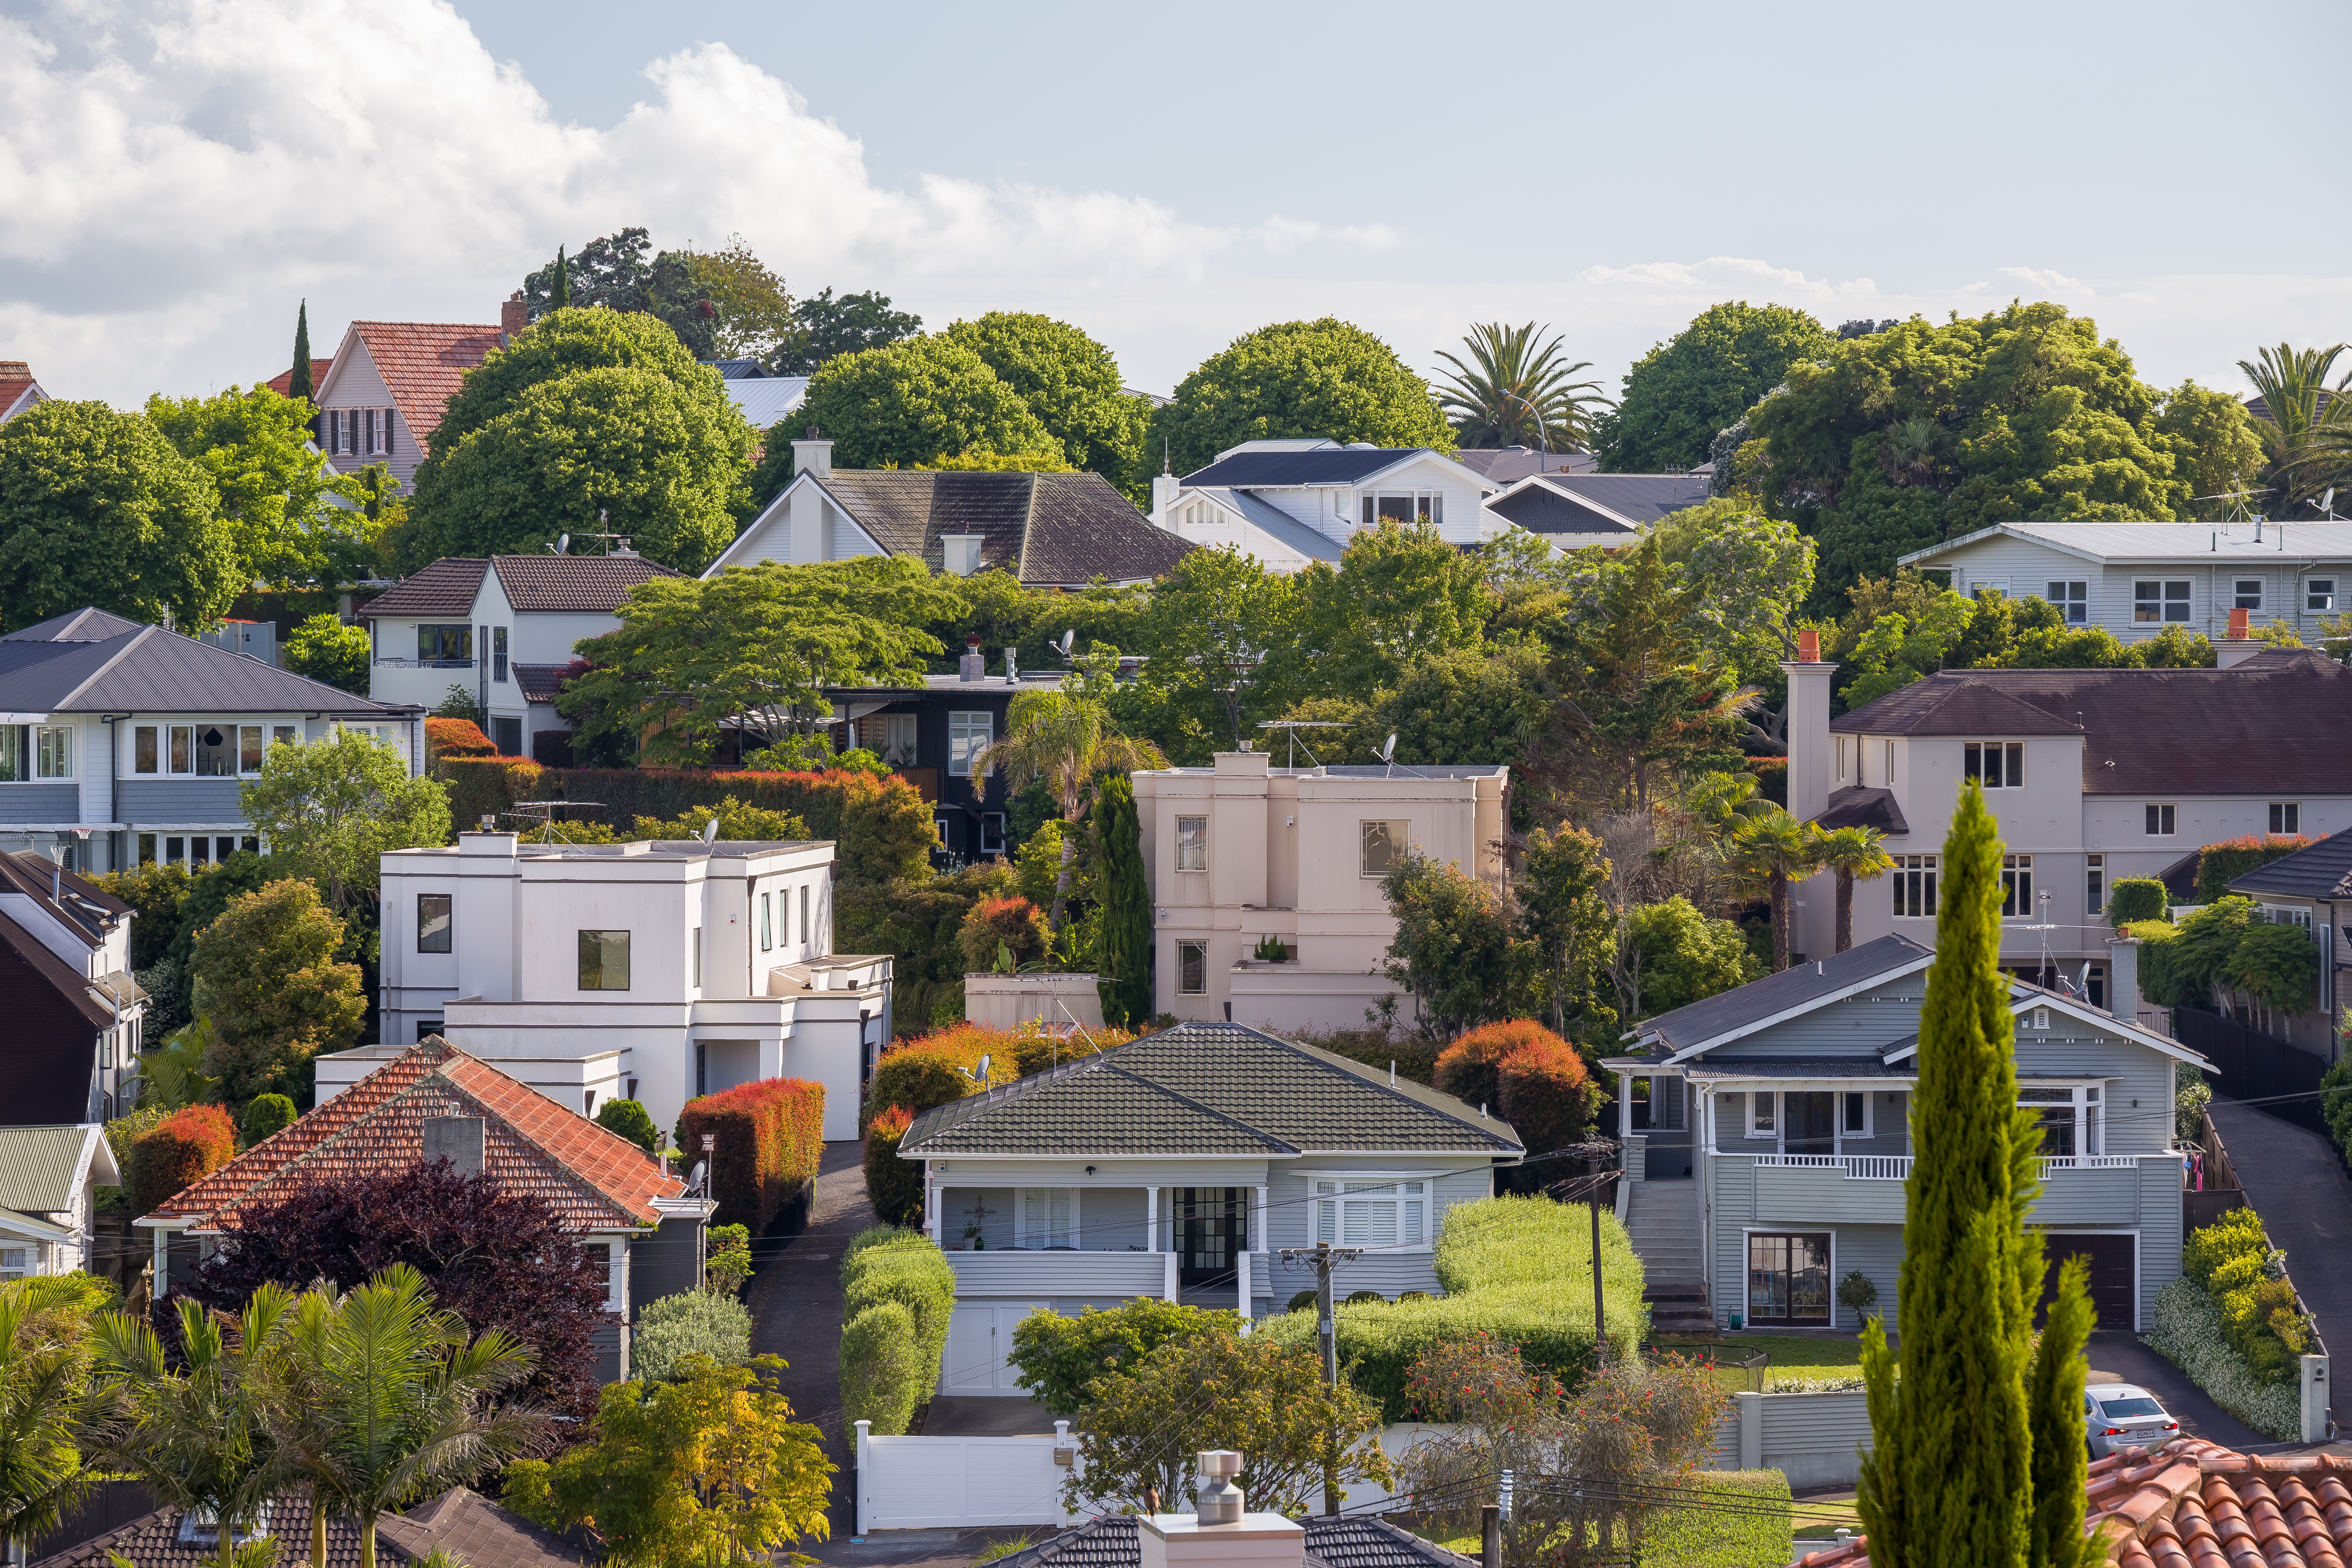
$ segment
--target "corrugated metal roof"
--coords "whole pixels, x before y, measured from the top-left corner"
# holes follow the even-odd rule
[[[772,377],[754,376],[740,377],[730,376],[723,382],[724,389],[751,425],[764,433],[803,401],[809,378],[804,376]]]
[[[231,714],[304,711],[387,719],[407,717],[422,710],[415,706],[378,703],[240,655],[152,626],[127,635],[90,643],[0,642],[0,689],[11,707],[20,711],[94,711]]]
[[[2252,523],[2206,521],[2181,522],[2069,522],[2020,521],[1997,524],[1899,557],[1899,565],[1935,564],[1965,547],[1988,539],[2005,536],[2048,544],[2099,563],[2171,563],[2254,566],[2266,555],[2287,561],[2300,557],[2352,558],[2352,522],[2266,521],[2257,541]]]
[[[74,1125],[0,1127],[0,1207],[29,1214],[66,1213],[71,1210],[74,1185],[94,1132],[91,1128]]]
[[[92,606],[61,615],[0,637],[0,641],[41,641],[65,643],[98,642],[135,632],[144,625]]]

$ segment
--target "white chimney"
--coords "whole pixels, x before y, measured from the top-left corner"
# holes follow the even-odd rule
[[[1199,1456],[1199,1510],[1197,1515],[1150,1514],[1138,1521],[1142,1568],[1304,1568],[1304,1531],[1298,1524],[1279,1514],[1245,1512],[1245,1498],[1232,1479],[1243,1469],[1244,1457],[1234,1451],[1202,1451]]]
[[[961,681],[978,681],[985,679],[985,658],[981,649],[981,638],[977,633],[968,635],[966,648],[960,660],[959,677]]]
[[[1169,473],[1152,477],[1150,521],[1162,529],[1174,531],[1174,525],[1171,509],[1182,489],[1181,480]]]
[[[792,441],[794,475],[810,474],[820,478],[830,475],[833,440],[818,437],[814,426],[811,426],[807,437]]]

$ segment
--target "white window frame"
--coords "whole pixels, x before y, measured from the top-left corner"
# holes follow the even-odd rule
[[[1839,1098],[1837,1111],[1837,1138],[1841,1150],[1847,1140],[1868,1141],[1874,1139],[1874,1093],[1869,1089],[1856,1089],[1839,1088],[1835,1091]],[[1861,1101],[1863,1112],[1863,1126],[1857,1131],[1846,1125],[1847,1100],[1858,1096]]]
[[[2332,613],[2336,606],[2337,577],[2330,576],[2323,578],[2315,577],[2306,580],[2305,586],[2305,612]]]
[[[1431,490],[1399,491],[1376,489],[1360,493],[1360,512],[1362,527],[1376,528],[1385,515],[1383,509],[1389,502],[1402,500],[1409,509],[1409,515],[1398,521],[1409,523],[1424,519],[1433,527],[1443,528],[1443,492]]]
[[[68,782],[74,778],[74,725],[37,725],[32,727],[33,774],[36,782]]]
[[[2268,831],[2271,836],[2282,837],[2299,836],[2301,832],[2300,820],[2300,802],[2270,802],[2268,807],[2268,816],[2271,825]]]
[[[1771,1141],[1777,1144],[1780,1137],[1780,1092],[1777,1090],[1758,1090],[1750,1089],[1746,1095],[1744,1138]],[[1760,1103],[1766,1108],[1760,1120],[1757,1111]]]
[[[2178,803],[2149,802],[2145,804],[2147,837],[2168,838],[2178,837]]]
[[[1888,878],[1893,889],[1895,918],[1932,919],[1936,917],[1939,856],[1932,854],[1894,856],[1895,867]]]
[[[1968,741],[1963,743],[1962,778],[1976,777],[1985,789],[2015,789],[2024,787],[2025,742],[2019,741]],[[1988,752],[2002,756],[2001,777],[1998,783],[1987,781],[1983,759]],[[1978,767],[1973,774],[1968,767],[1970,752],[1978,752]]]
[[[1080,1205],[1083,1189],[1074,1186],[1031,1185],[1015,1188],[1014,1218],[1014,1248],[1041,1250],[1058,1246],[1078,1250],[1081,1247]],[[1032,1241],[1028,1223],[1029,1201],[1032,1194],[1045,1194],[1046,1225],[1044,1241]],[[1055,1194],[1066,1199],[1066,1213],[1060,1230],[1056,1230],[1052,1210]]]
[[[2106,910],[2108,891],[2104,852],[2093,852],[2085,856],[2085,882],[2086,913],[2092,915],[2103,913]]]
[[[2047,580],[2048,600],[2059,612],[2063,624],[2069,626],[2087,625],[2088,584],[2086,580]]]
[[[1309,1217],[1311,1239],[1328,1239],[1335,1246],[1359,1247],[1380,1252],[1430,1251],[1437,1230],[1435,1176],[1426,1171],[1309,1171],[1304,1173],[1312,1206]],[[1395,1240],[1388,1244],[1347,1240],[1347,1209],[1359,1208],[1392,1208]],[[1409,1209],[1418,1205],[1417,1234]],[[1381,1193],[1380,1188],[1393,1188],[1393,1193]]]
[[[2070,1080],[2026,1079],[2020,1082],[2017,1105],[2041,1112],[2071,1106],[2074,1114],[2075,1157],[2095,1156],[2104,1153],[2105,1099],[2103,1091],[2107,1080],[2099,1079]],[[2027,1100],[2028,1090],[2038,1090],[2046,1094],[2065,1091],[2069,1100]],[[2048,1008],[2036,1008],[2037,1015],[2047,1015]]]
[[[2186,624],[2193,620],[2193,580],[2159,579],[2156,580],[2133,580],[2134,601],[2134,625]]]
[[[2031,922],[2038,918],[2034,897],[2033,876],[2033,856],[2030,853],[2003,855],[2000,875],[2003,887],[2003,919]]]
[[[2263,610],[2263,578],[2232,578],[2232,607],[2255,612]]]
[[[993,712],[987,710],[950,710],[949,714],[949,752],[948,773],[950,777],[972,777],[971,760],[988,748],[993,741]]]
[[[1836,776],[1840,784],[1846,784],[1849,775],[1848,762],[1848,740],[1842,735],[1836,738]]]
[[[193,724],[173,723],[163,726],[165,745],[161,763],[163,772],[162,776],[181,777],[196,777],[196,726]],[[184,767],[176,765],[175,759],[180,753],[179,739],[184,733],[186,738],[184,754],[186,761]]]
[[[1207,870],[1209,820],[1206,816],[1180,816],[1175,818],[1175,870],[1186,872],[1203,872]],[[1188,844],[1188,831],[1194,836]],[[1194,852],[1188,857],[1188,850]]]

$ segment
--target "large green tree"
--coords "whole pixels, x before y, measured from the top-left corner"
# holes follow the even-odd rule
[[[1097,987],[1107,1026],[1135,1028],[1149,1021],[1152,1011],[1150,891],[1132,784],[1126,773],[1116,773],[1099,787],[1094,814],[1102,899]]]
[[[834,357],[812,375],[803,405],[789,423],[794,427],[814,426],[834,441],[832,461],[840,468],[912,468],[970,454],[1062,456],[1062,447],[1015,388],[971,348],[944,335],[933,335]]]
[[[1270,325],[1243,336],[1202,363],[1177,386],[1171,403],[1154,410],[1145,458],[1148,466],[1165,452],[1178,475],[1192,471],[1213,460],[1218,451],[1255,439],[1316,437],[1388,447],[1428,447],[1450,454],[1456,440],[1427,383],[1379,338],[1359,327],[1329,317]]]
[[[795,331],[774,357],[772,368],[778,375],[809,375],[839,355],[890,345],[919,334],[922,326],[920,316],[891,309],[891,299],[875,290],[835,296],[830,285],[814,295],[803,297],[794,307]]]
[[[2074,1562],[2082,1533],[2081,1356],[2088,1316],[2070,1302],[2053,1314],[2036,1357],[2032,1317],[2044,1276],[2042,1237],[2024,1223],[2039,1190],[2037,1113],[2020,1107],[2008,980],[2000,972],[2001,843],[1979,787],[1966,783],[1946,841],[1936,950],[1920,1020],[1911,1127],[1916,1159],[1906,1184],[1905,1245],[1899,1277],[1900,1350],[1892,1349],[1878,1318],[1864,1325],[1863,1354],[1874,1445],[1863,1460],[1857,1505],[1876,1562],[1895,1568],[2019,1568]],[[2034,1417],[2034,1407],[2066,1410],[2062,1427]]]
[[[641,314],[579,308],[543,314],[509,346],[490,353],[482,364],[467,372],[428,442],[432,454],[419,468],[418,488],[425,489],[425,471],[457,449],[467,437],[514,410],[530,389],[579,372],[606,368],[636,368],[651,371],[677,384],[705,388],[724,399],[723,384],[715,370],[700,365],[658,321]]]
[[[92,605],[138,621],[161,622],[168,616],[190,629],[219,617],[244,584],[244,560],[233,530],[221,515],[219,495],[203,467],[180,454],[149,418],[96,403],[57,400],[42,404],[0,426],[0,616],[11,629]]]
[[[1256,559],[1230,549],[1195,549],[1187,552],[1153,588],[1137,630],[1137,645],[1147,657],[1144,679],[1206,735],[1234,748],[1254,735],[1255,724],[1277,712],[1282,699],[1281,654],[1297,637],[1297,600],[1293,579],[1268,572]]]
[[[224,517],[241,555],[244,574],[278,584],[311,582],[331,587],[362,574],[372,555],[373,530],[359,505],[367,496],[357,477],[341,475],[310,446],[312,406],[257,384],[249,389],[235,386],[207,397],[150,396],[145,415],[180,453],[205,470],[218,494]]]
[[[380,883],[380,855],[390,850],[446,844],[451,825],[446,787],[433,779],[412,777],[403,754],[368,736],[342,730],[327,741],[270,746],[258,776],[239,788],[240,810],[272,847],[271,868],[295,871],[315,882],[336,914],[374,925],[373,908]]]
[[[618,609],[621,627],[582,645],[590,669],[568,684],[557,702],[585,741],[610,732],[633,740],[643,731],[649,761],[691,763],[709,760],[723,721],[741,718],[770,745],[813,731],[831,707],[821,695],[825,686],[916,682],[939,642],[921,628],[926,620],[951,613],[950,590],[917,561],[887,555],[800,566],[775,563],[729,568],[713,579],[655,578],[638,585]]]
[[[1611,472],[1654,472],[1706,462],[1713,437],[1787,377],[1792,365],[1827,353],[1832,339],[1819,321],[1802,310],[1774,305],[1751,306],[1741,300],[1711,306],[1672,339],[1655,345],[1627,372],[1619,405],[1599,422],[1601,467]]]
[[[1455,547],[1427,524],[1384,518],[1378,526],[1352,533],[1338,567],[1314,562],[1292,578],[1297,601],[1297,640],[1285,650],[1278,676],[1305,692],[1360,693],[1394,684],[1406,666],[1417,657],[1482,646],[1488,597],[1480,558]]]
[[[289,399],[307,403],[313,398],[315,391],[311,353],[307,323],[307,298],[298,307],[298,319],[288,393]]]
[[[1080,329],[1042,314],[998,311],[950,325],[942,336],[972,351],[1014,390],[1060,446],[1065,458],[1076,468],[1098,473],[1115,484],[1132,487],[1140,477],[1144,430],[1150,410],[1149,399],[1126,392],[1112,352]]]
[[[344,924],[325,909],[312,883],[289,878],[238,899],[193,939],[193,967],[195,1012],[213,1022],[215,1038],[204,1065],[227,1103],[240,1107],[262,1094],[304,1095],[311,1087],[312,1061],[321,1052],[340,1050],[356,1042],[365,1025],[368,1007],[360,967],[335,959],[345,935]]]

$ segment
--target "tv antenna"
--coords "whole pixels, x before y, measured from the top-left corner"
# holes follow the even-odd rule
[[[1279,720],[1260,722],[1258,728],[1286,731],[1288,737],[1288,755],[1286,766],[1296,768],[1296,753],[1302,744],[1296,731],[1303,728],[1347,727],[1342,721],[1316,721]],[[1323,766],[1309,747],[1308,752],[1310,763],[1318,767]]]
[[[541,842],[554,842],[561,837],[562,843],[573,842],[566,836],[562,836],[557,812],[575,807],[604,809],[603,803],[569,800],[552,800],[534,802],[517,802],[509,810],[496,815],[522,818],[526,824],[537,825]]]

